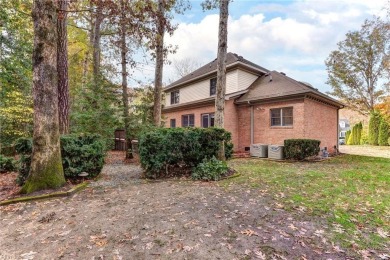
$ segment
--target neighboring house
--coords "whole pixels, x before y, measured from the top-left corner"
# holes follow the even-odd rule
[[[225,113],[225,129],[231,132],[235,151],[247,151],[252,143],[275,144],[283,145],[285,139],[294,138],[308,138],[321,140],[321,148],[326,147],[332,153],[334,145],[338,146],[338,110],[344,107],[342,103],[323,94],[309,84],[297,81],[287,76],[283,72],[270,71],[247,60],[236,54],[228,53],[226,62],[227,68],[227,73]],[[217,62],[215,60],[164,88],[166,95],[166,102],[163,112],[166,127],[184,127],[188,126],[203,127],[209,127],[214,125]]]
[[[346,137],[346,133],[349,129],[350,131],[350,126],[349,121],[348,119],[339,119],[339,136],[340,138],[344,138]]]

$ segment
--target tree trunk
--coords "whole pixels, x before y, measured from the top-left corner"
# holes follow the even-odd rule
[[[21,192],[28,193],[38,190],[49,188],[56,188],[62,186],[65,182],[62,164],[60,147],[58,115],[57,58],[57,7],[54,0],[35,0],[32,13],[34,28],[33,70],[33,90],[34,112],[33,147],[30,172],[25,184]]]
[[[58,40],[57,61],[58,83],[58,98],[59,120],[59,126],[60,134],[69,134],[69,95],[68,72],[68,51],[67,28],[67,18],[68,0],[58,0],[58,13],[57,26]]]
[[[129,100],[128,91],[127,74],[128,76],[127,69],[127,61],[126,59],[127,55],[126,32],[126,26],[125,13],[124,0],[121,0],[121,22],[120,20],[121,26],[121,50],[122,78],[122,91],[123,111],[125,130],[125,138],[128,143],[127,145],[130,146],[129,139],[130,141],[130,137],[129,106]],[[132,156],[127,152],[126,152],[126,157],[128,158]]]
[[[165,31],[164,24],[164,0],[159,0],[158,5],[157,33],[156,40],[156,57],[155,78],[154,101],[154,124],[159,127],[161,124],[161,109],[162,105],[161,103],[162,89],[162,76],[163,72],[164,52],[164,35]]]
[[[100,78],[100,74],[101,52],[101,25],[103,21],[102,4],[99,0],[97,3],[95,17],[93,24],[93,33],[91,39],[92,39],[93,57],[92,56],[93,64],[93,77],[95,90],[99,89]]]
[[[81,87],[83,94],[85,91],[85,90],[87,82],[88,76],[89,56],[90,54],[88,50],[85,53],[85,57],[83,63],[83,68],[82,79],[82,83]]]
[[[215,126],[222,128],[224,127],[224,111],[225,103],[226,81],[226,66],[227,44],[227,32],[228,14],[228,10],[229,0],[220,0],[220,6],[219,29],[218,43],[217,66],[217,78],[216,89],[215,112]],[[225,160],[225,152],[224,145],[225,144],[221,143],[218,156],[220,160]]]

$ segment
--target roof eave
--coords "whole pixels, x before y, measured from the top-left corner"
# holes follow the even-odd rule
[[[193,78],[181,83],[173,85],[170,85],[164,88],[163,91],[165,92],[172,89],[179,88],[183,86],[187,85],[190,83],[195,82],[203,78],[205,78],[217,72],[217,69],[216,69],[207,73],[200,75],[197,77]],[[252,71],[256,72],[260,72],[261,74],[265,74],[269,72],[242,62],[241,61],[237,61],[227,65],[226,69],[228,69],[236,67],[242,67],[250,69]]]
[[[215,103],[215,96],[214,96],[212,97],[211,97],[201,100],[194,101],[180,104],[168,106],[163,108],[162,111],[163,112],[170,112],[179,111],[185,109],[191,108],[202,107],[211,104]]]
[[[288,100],[307,97],[309,95],[313,96],[330,105],[331,105],[340,109],[345,107],[346,106],[342,103],[329,97],[328,97],[321,93],[319,93],[312,91],[308,91],[306,92],[296,93],[292,94],[275,96],[271,96],[262,98],[255,98],[247,100],[239,101],[234,102],[238,105],[249,105],[261,103],[275,102],[277,101]]]

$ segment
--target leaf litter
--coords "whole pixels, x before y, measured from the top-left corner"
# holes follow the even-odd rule
[[[138,166],[131,164],[122,164],[115,160],[115,164],[106,164],[103,170],[102,178],[91,184],[89,188],[70,198],[16,204],[0,208],[0,238],[0,253],[18,258],[33,259],[51,259],[55,258],[74,259],[159,259],[166,255],[171,259],[238,259],[248,257],[255,259],[353,259],[356,255],[389,259],[386,251],[365,252],[353,252],[349,249],[332,243],[329,230],[334,229],[338,232],[345,232],[339,225],[329,226],[323,218],[306,215],[305,211],[297,209],[289,211],[266,190],[251,190],[235,185],[226,188],[220,187],[218,183],[189,182],[180,180],[165,180],[161,182],[147,182],[139,178],[143,171]],[[379,237],[388,236],[386,231],[377,229]],[[15,243],[23,244],[23,247],[15,247]],[[285,193],[279,193],[278,197],[283,198]]]

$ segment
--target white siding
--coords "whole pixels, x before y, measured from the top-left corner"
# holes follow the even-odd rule
[[[194,84],[180,89],[180,103],[185,103],[197,100],[204,99],[210,97],[210,80],[203,80],[205,81],[198,82]]]
[[[251,73],[240,70],[238,70],[238,87],[237,91],[239,91],[247,89],[259,76]]]
[[[210,97],[210,79],[207,79],[182,88],[180,90],[180,99],[179,103],[181,104],[198,100],[205,99]],[[228,94],[243,90],[247,88],[256,80],[258,76],[252,74],[241,70],[237,70],[231,71],[227,73],[227,77],[226,94]],[[166,107],[170,106],[170,92],[167,92],[166,99]]]
[[[226,94],[228,94],[232,93],[237,92],[238,84],[238,70],[235,70],[233,71],[227,73],[226,83],[227,81],[226,88]]]

